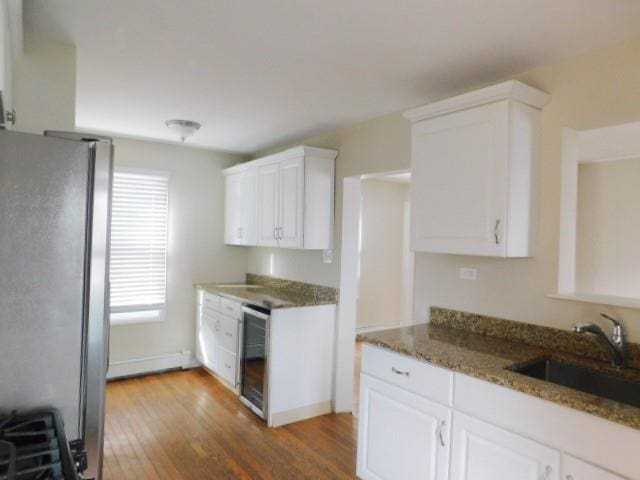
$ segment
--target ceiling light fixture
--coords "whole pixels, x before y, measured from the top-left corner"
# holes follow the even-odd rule
[[[198,123],[193,121],[185,120],[173,119],[175,120],[169,120],[165,122],[167,127],[171,130],[177,133],[182,142],[184,143],[186,139],[190,137],[200,129],[201,125]]]

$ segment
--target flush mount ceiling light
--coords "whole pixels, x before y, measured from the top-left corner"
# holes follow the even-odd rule
[[[184,143],[186,139],[192,136],[202,126],[198,123],[193,121],[175,119],[166,121],[166,124],[169,129],[177,133],[182,142]]]

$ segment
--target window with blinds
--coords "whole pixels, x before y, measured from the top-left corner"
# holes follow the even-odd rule
[[[112,324],[157,321],[163,320],[166,294],[169,177],[167,173],[115,168],[113,182],[110,257],[110,307]]]

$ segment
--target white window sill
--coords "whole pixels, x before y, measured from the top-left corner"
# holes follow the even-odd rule
[[[110,326],[118,326],[139,324],[152,323],[156,323],[164,321],[165,317],[165,309],[156,309],[154,310],[131,311],[123,312],[112,312],[110,315]]]
[[[575,292],[571,293],[564,293],[548,294],[547,297],[556,299],[580,302],[592,303],[604,305],[615,306],[634,309],[640,309],[640,299],[608,295],[582,293]]]

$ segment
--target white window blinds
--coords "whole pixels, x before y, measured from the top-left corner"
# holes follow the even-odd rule
[[[110,255],[110,302],[112,323],[159,320],[164,316],[164,308],[166,293],[166,275],[169,179],[166,173],[127,169],[115,169],[113,183]]]

